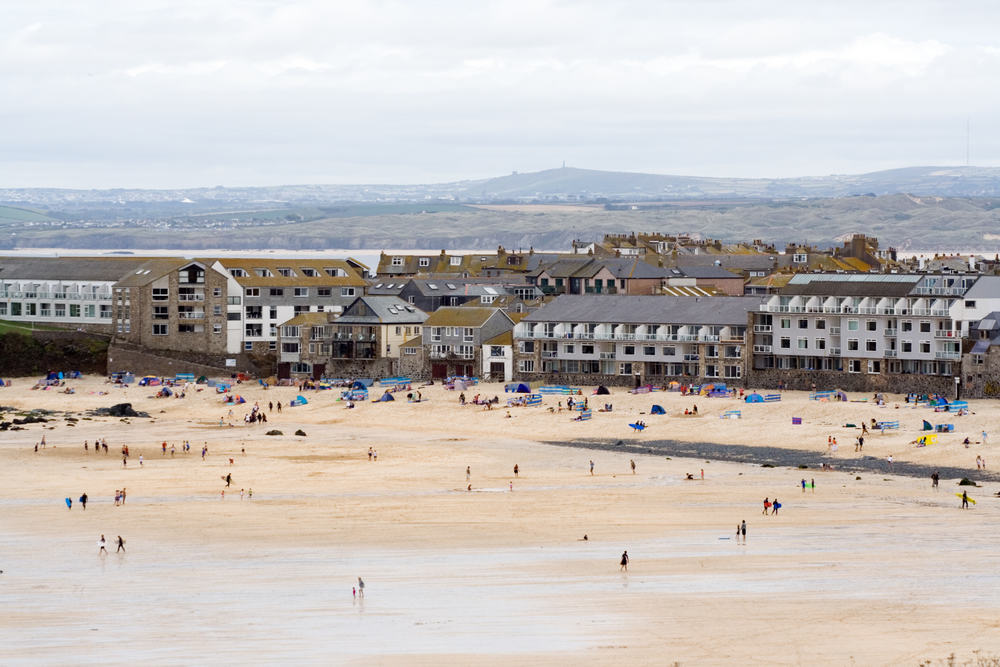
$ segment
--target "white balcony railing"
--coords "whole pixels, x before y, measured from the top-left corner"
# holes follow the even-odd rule
[[[770,354],[772,351],[772,345],[753,345],[753,352],[759,354]]]
[[[936,359],[950,359],[955,360],[960,359],[961,355],[960,351],[938,351],[934,354]]]

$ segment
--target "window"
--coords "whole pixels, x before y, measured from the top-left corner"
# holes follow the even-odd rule
[[[324,271],[328,276],[333,277],[343,277],[347,275],[346,271],[342,269],[329,267],[325,267]]]
[[[247,288],[245,291],[245,297],[260,297],[260,288]]]
[[[315,269],[307,267],[300,267],[300,271],[304,276],[309,277],[317,277],[319,274]]]
[[[573,354],[575,351],[575,346],[572,344],[568,344],[564,345],[564,353],[569,354]]]
[[[276,306],[270,306],[269,309],[269,319],[273,320],[277,319],[278,315]]]
[[[326,287],[317,288],[317,295],[320,297],[328,297],[332,296],[332,288]]]
[[[504,347],[502,346],[492,345],[494,346],[490,346],[490,357],[501,357],[505,356],[504,351]]]
[[[307,297],[309,294],[309,289],[306,287],[295,287],[294,290],[294,297]]]
[[[780,321],[780,328],[786,329],[791,328],[791,322],[790,318],[781,318]]]
[[[859,320],[853,319],[849,319],[847,327],[848,331],[855,331],[859,330]]]
[[[231,296],[227,298],[227,305],[241,305],[241,296]]]
[[[259,277],[273,277],[272,273],[269,269],[265,268],[255,268],[254,273]]]
[[[519,371],[522,372],[529,373],[534,372],[534,360],[529,359],[519,360]]]
[[[76,304],[69,304],[69,313],[70,317],[80,317],[80,305]],[[12,304],[12,306],[18,306],[21,304]],[[12,311],[12,316],[20,313],[13,313]]]
[[[654,346],[643,346],[643,355],[648,356],[652,356],[656,354],[656,350]]]
[[[790,349],[790,337],[781,337],[779,343],[780,348],[785,349]]]
[[[808,320],[806,319],[799,319],[798,322],[798,328],[800,329],[804,329],[808,328]]]
[[[247,306],[245,309],[245,313],[246,319],[262,319],[263,315],[262,308],[261,306]]]
[[[299,342],[283,342],[281,348],[282,352],[285,353],[295,354],[299,352]]]
[[[848,361],[848,372],[853,373],[861,373],[861,361],[859,360],[853,359]]]
[[[581,344],[581,354],[590,355],[594,354],[595,348],[593,344]]]
[[[271,351],[276,351],[277,347],[277,341],[272,340],[268,342],[268,350]]]
[[[826,328],[826,320],[824,319],[818,319],[820,320],[816,320],[816,329],[821,330],[825,330]]]
[[[929,333],[931,330],[931,323],[928,321],[921,321],[920,324],[920,329],[919,329],[921,333]]]
[[[802,337],[797,339],[797,349],[803,350],[808,348],[808,339],[806,338]]]
[[[474,328],[469,327],[465,327],[463,331],[463,341],[470,342],[474,341]]]
[[[815,338],[814,341],[814,345],[817,350],[826,350],[826,340],[822,338]]]
[[[292,269],[287,267],[279,267],[277,270],[279,274],[284,277],[296,277]]]
[[[480,299],[481,303],[486,304],[492,304],[497,297],[496,295],[481,295]]]
[[[214,305],[213,308],[213,316],[221,316],[222,314],[222,309],[221,305]]]
[[[520,352],[525,353],[533,353],[535,348],[534,341],[519,341]]]
[[[222,289],[219,287],[215,287],[217,288],[213,288],[213,296],[216,297],[221,297],[222,295]]]
[[[252,351],[253,349],[253,343],[249,341],[245,341],[247,342],[244,342],[244,350],[247,351]]]
[[[230,268],[229,273],[234,277],[247,277],[247,273],[244,269],[240,268]]]
[[[65,317],[66,309],[64,304],[60,303],[56,303],[54,307],[55,317]],[[2,307],[2,311],[0,311],[0,314],[6,314],[6,303],[0,305]]]
[[[635,346],[633,345],[625,345],[623,349],[623,354],[626,355],[634,355],[635,353]]]
[[[169,306],[153,306],[153,310],[152,317],[155,320],[162,320],[169,319]]]
[[[867,370],[869,374],[880,374],[881,370],[881,360],[869,360],[867,365],[868,369]]]
[[[269,295],[272,296],[283,296],[284,292],[283,288],[269,288]]]
[[[912,321],[904,320],[901,324],[901,330],[905,332],[909,332],[913,330]]]
[[[676,356],[676,346],[664,346],[662,349],[663,356]]]
[[[859,350],[859,339],[849,339],[847,342],[847,349],[850,351],[855,351]]]
[[[391,266],[398,267],[403,266],[404,258],[399,256],[394,256],[391,261]]]
[[[341,297],[351,297],[355,296],[355,287],[341,287]]]
[[[873,352],[877,350],[877,345],[876,341],[871,339],[866,339],[866,351]]]
[[[239,321],[241,318],[241,312],[227,312],[227,321]]]
[[[931,352],[931,345],[929,341],[920,341],[920,352],[926,354]]]
[[[462,262],[462,257],[460,256],[452,256],[454,257],[450,257],[450,265],[453,266],[460,266]]]
[[[972,364],[979,366],[984,365],[984,355],[980,354],[972,355]]]
[[[632,363],[625,362],[619,364],[619,375],[632,375]]]
[[[152,324],[152,335],[159,336],[168,335],[168,324]]]
[[[263,331],[262,324],[258,323],[249,324],[249,323],[245,325],[245,337],[262,337]]]
[[[908,341],[904,341],[901,345],[902,352],[907,353],[912,352],[912,342]]]
[[[869,331],[876,331],[877,329],[877,321],[873,320],[866,320],[866,330]]]
[[[430,259],[426,257],[423,257],[419,258],[418,263],[419,267],[424,268],[429,267],[430,265]]]
[[[808,260],[807,254],[798,253],[800,254],[793,254],[793,262],[802,264],[807,262]]]
[[[964,305],[967,308],[976,308],[976,301],[974,300],[965,300]]]
[[[152,301],[163,301],[168,300],[169,296],[169,288],[152,288]]]
[[[222,325],[220,324],[213,324],[213,333],[216,334],[221,334],[222,332]]]

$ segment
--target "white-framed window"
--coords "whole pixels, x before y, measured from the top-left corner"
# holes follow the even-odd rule
[[[355,287],[341,287],[341,297],[351,297],[355,296]]]
[[[276,351],[277,347],[277,341],[273,340],[269,341],[268,342],[268,350],[271,351]]]
[[[312,372],[312,368],[311,364],[304,362],[298,362],[291,364],[290,371],[294,373],[301,374],[307,374]]]
[[[227,305],[241,305],[241,296],[228,296],[227,299]]]
[[[152,301],[163,301],[168,300],[169,296],[169,288],[152,288]]]
[[[317,295],[320,297],[328,297],[332,296],[332,288],[326,287],[317,288]]]
[[[462,262],[462,257],[460,256],[454,256],[450,257],[450,265],[453,266],[460,266]]]
[[[404,258],[400,256],[394,256],[391,261],[391,265],[395,267],[403,266],[404,262]]]
[[[815,338],[814,341],[814,345],[817,350],[826,350],[826,340],[822,338]]]
[[[779,347],[782,349],[790,349],[790,337],[781,337],[779,341]]]
[[[168,335],[169,324],[158,323],[152,325],[152,335],[157,336],[163,336]]]
[[[534,368],[535,364],[534,360],[530,359],[524,359],[519,361],[519,372],[531,373],[536,369]]]
[[[309,293],[309,287],[294,287],[294,297],[308,297]]]
[[[901,352],[908,353],[912,352],[912,342],[908,341],[903,341],[901,344]]]
[[[284,291],[283,288],[269,288],[269,295],[272,296],[279,296],[279,297],[284,295]]]
[[[869,360],[867,364],[867,372],[870,374],[881,374],[881,360]]]
[[[847,344],[847,350],[851,351],[855,351],[859,350],[859,339],[848,339]]]
[[[253,342],[249,341],[245,341],[244,344],[244,350],[247,351],[252,351],[253,349]]]
[[[221,334],[222,332],[222,325],[217,323],[213,325],[213,333],[216,334]]]
[[[855,331],[859,330],[859,320],[855,319],[849,319],[847,329],[849,331]]]
[[[424,268],[429,267],[430,265],[430,259],[427,257],[423,257],[419,258],[418,263],[419,267]]]
[[[213,308],[213,316],[221,316],[222,314],[222,306],[220,305],[214,305]]]
[[[619,364],[619,375],[632,375],[632,370],[633,364],[629,362],[623,362]]]
[[[300,271],[304,276],[309,277],[316,277],[320,274],[314,268],[304,267],[300,267]]]
[[[792,257],[794,263],[805,263],[809,260],[807,254],[801,253],[793,254],[793,259]]]
[[[245,297],[260,297],[260,288],[245,288]]]
[[[575,346],[572,344],[565,344],[564,347],[564,353],[569,354],[573,354],[575,351]]]
[[[279,274],[284,277],[295,277],[293,270],[289,267],[279,267],[277,270]]]
[[[504,346],[499,346],[494,345],[490,347],[490,357],[501,357],[505,356],[504,351]]]
[[[931,352],[931,343],[928,341],[920,341],[920,352],[925,354]]]
[[[463,331],[463,340],[466,342],[472,342],[474,339],[474,328],[469,327],[465,327]]]
[[[866,339],[866,351],[872,352],[877,350],[877,342],[872,339]]]
[[[848,373],[861,373],[861,360],[852,359],[848,361]]]
[[[824,319],[818,319],[815,324],[815,328],[819,330],[825,330],[826,328],[826,320]]]
[[[403,350],[403,354],[406,355],[416,355],[418,350],[418,348],[414,347],[404,347]]]
[[[282,352],[291,354],[295,354],[299,352],[299,342],[282,342]]]
[[[781,318],[780,321],[780,328],[786,329],[791,328],[791,319],[789,318]]]
[[[220,287],[217,287],[213,288],[213,296],[216,297],[221,297],[222,295],[222,288]]]
[[[437,342],[441,341],[443,327],[431,327],[431,342]]]
[[[797,349],[803,350],[808,348],[808,338],[802,337],[797,338]]]

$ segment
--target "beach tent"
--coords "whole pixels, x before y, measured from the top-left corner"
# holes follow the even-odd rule
[[[233,404],[242,404],[246,402],[244,398],[240,395],[236,395],[231,397],[228,403]]]
[[[208,382],[208,378],[204,375],[203,375],[198,378],[196,383],[199,384],[207,384]]]
[[[655,415],[662,415],[666,414],[664,408],[659,405],[653,405],[651,409],[650,414]]]
[[[350,387],[353,390],[359,390],[366,391],[370,383],[366,385],[363,380],[355,380]]]
[[[385,392],[380,398],[375,400],[374,402],[387,402],[395,400],[391,393]]]
[[[505,392],[518,393],[530,393],[530,388],[528,384],[522,383],[512,383],[505,385]]]
[[[758,393],[754,392],[745,396],[744,402],[749,403],[760,403],[764,402],[763,397]]]
[[[942,397],[937,397],[929,401],[930,405],[935,406],[947,406],[948,404],[947,400]]]
[[[597,395],[609,395],[610,393],[608,389],[604,386],[598,386],[594,393]]]
[[[295,399],[289,403],[292,405],[300,405],[309,404],[306,398],[298,394]]]
[[[836,399],[843,402],[847,402],[848,400],[846,393],[840,390],[835,391]]]
[[[925,431],[930,431],[934,430],[933,427],[929,421],[925,420],[923,420],[923,425],[922,430]]]
[[[6,384],[4,380],[2,379],[0,379],[0,387],[6,386]]]
[[[70,371],[68,375],[69,378],[74,379],[78,379],[82,377],[82,375],[80,371]]]
[[[168,397],[174,394],[173,393],[170,388],[166,387],[162,387],[157,395],[160,397]]]

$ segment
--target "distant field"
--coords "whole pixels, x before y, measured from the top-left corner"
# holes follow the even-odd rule
[[[583,205],[561,204],[511,204],[509,205],[470,205],[471,208],[486,210],[506,212],[537,213],[557,213],[561,212],[570,213],[589,213],[603,211],[603,205]]]
[[[55,219],[33,210],[15,207],[5,206],[0,206],[0,224],[7,223],[42,222],[47,222],[54,221]]]
[[[11,333],[29,333],[33,330],[42,330],[46,331],[61,330],[65,328],[55,326],[36,324],[33,327],[31,323],[15,322],[0,320],[0,334]]]

